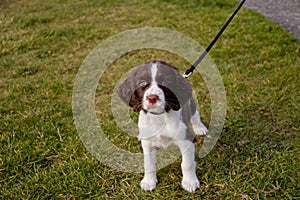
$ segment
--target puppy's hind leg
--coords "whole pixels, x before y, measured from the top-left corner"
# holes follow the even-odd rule
[[[191,120],[192,127],[194,131],[195,134],[198,135],[206,135],[208,132],[208,130],[202,122],[201,123],[200,116],[198,110],[196,110],[193,116],[192,115],[190,122]]]

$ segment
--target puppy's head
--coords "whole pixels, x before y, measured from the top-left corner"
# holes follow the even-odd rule
[[[137,112],[144,110],[145,112],[149,112],[153,114],[159,114],[167,112],[171,109],[177,111],[185,104],[192,95],[192,90],[190,85],[182,76],[179,72],[178,69],[164,62],[160,61],[151,61],[135,68],[131,72],[129,76],[118,86],[117,90],[118,94],[123,101],[130,106]]]

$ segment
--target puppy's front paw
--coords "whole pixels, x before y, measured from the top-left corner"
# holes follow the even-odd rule
[[[182,188],[189,192],[194,192],[198,189],[200,184],[197,178],[190,180],[182,180]]]
[[[155,178],[145,178],[141,181],[140,185],[143,190],[147,191],[151,191],[155,189],[156,187],[157,179]]]

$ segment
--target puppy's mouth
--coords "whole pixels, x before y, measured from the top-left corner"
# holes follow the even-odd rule
[[[157,115],[161,114],[165,112],[165,106],[163,102],[158,95],[154,94],[149,94],[145,99],[143,104],[144,110],[152,114]]]

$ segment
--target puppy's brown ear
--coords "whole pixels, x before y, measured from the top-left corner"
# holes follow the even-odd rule
[[[120,98],[125,104],[129,105],[129,103],[131,96],[133,92],[133,91],[130,86],[131,85],[130,80],[132,78],[128,77],[124,80],[124,81],[117,86],[117,93]]]
[[[147,71],[146,72],[147,66],[145,65],[142,66],[139,66],[133,69],[129,72],[129,76],[126,77],[124,81],[117,86],[117,93],[122,101],[131,107],[132,107],[135,112],[139,112],[142,108],[143,89],[147,86],[143,85],[142,87],[138,84],[142,81],[148,80],[144,77],[146,77]]]
[[[164,86],[160,86],[164,93],[166,101],[166,108],[165,106],[166,111],[169,111],[171,109],[177,111],[181,108],[180,102],[178,100],[175,94],[168,88]]]
[[[143,98],[142,94],[144,94],[141,88],[138,88],[138,89],[134,91],[130,98],[129,102],[129,106],[132,107],[135,112],[138,112],[142,110],[142,98]]]
[[[181,105],[183,105],[188,102],[188,101],[192,96],[192,88],[190,84],[182,75],[178,73],[177,76],[177,81],[176,79],[177,84],[176,95]]]

